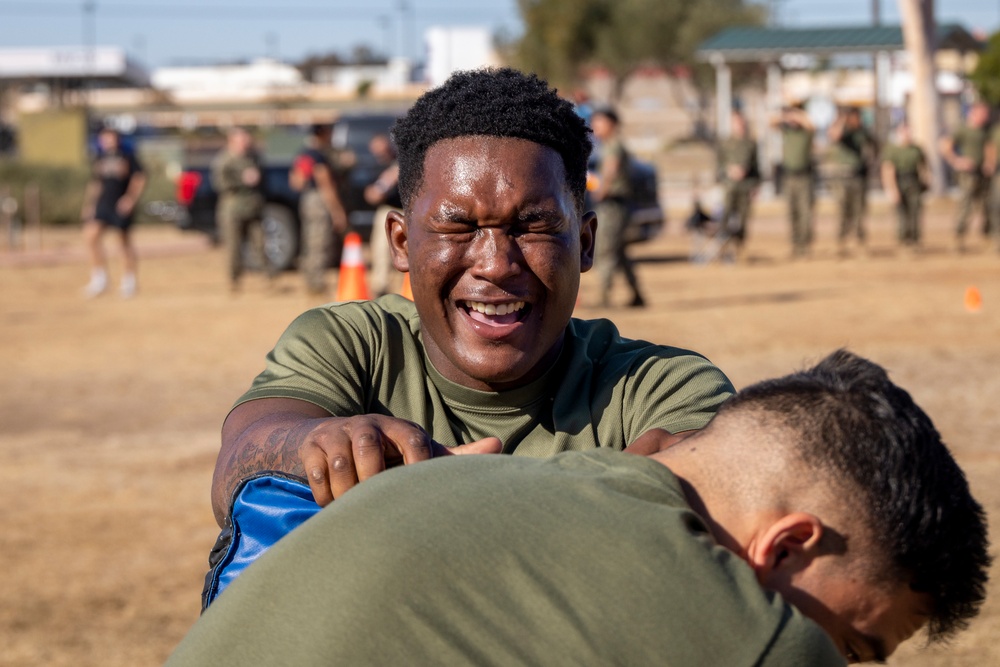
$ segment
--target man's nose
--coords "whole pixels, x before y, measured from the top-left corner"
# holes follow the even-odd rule
[[[473,255],[473,273],[478,277],[495,282],[520,273],[523,260],[523,255],[515,237],[511,236],[509,227],[480,227],[469,250]]]

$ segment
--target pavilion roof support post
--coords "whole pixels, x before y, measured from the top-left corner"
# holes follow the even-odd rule
[[[898,0],[903,24],[903,34],[913,80],[913,87],[909,102],[908,116],[916,141],[926,152],[932,177],[931,190],[936,195],[943,194],[945,187],[944,168],[938,145],[941,129],[940,107],[936,84],[936,70],[934,60],[934,48],[933,3],[929,0]]]
[[[780,161],[781,149],[781,134],[770,126],[770,120],[780,112],[784,103],[782,89],[783,73],[780,65],[776,62],[772,62],[767,65],[766,76],[766,117],[765,122],[766,132],[761,134],[761,139],[764,143],[762,154],[763,158],[762,168],[766,177],[773,179],[775,166]]]
[[[710,61],[715,68],[716,80],[716,135],[718,139],[724,139],[729,137],[731,132],[731,115],[733,107],[731,71],[723,56],[714,53]]]

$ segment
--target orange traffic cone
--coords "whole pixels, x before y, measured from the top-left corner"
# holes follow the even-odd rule
[[[969,286],[965,292],[964,303],[966,310],[971,313],[979,312],[982,308],[982,297],[980,292],[976,286]]]
[[[404,274],[404,278],[402,286],[400,291],[400,295],[409,300],[413,301],[413,296],[410,281],[409,273],[408,272]]]
[[[366,300],[370,298],[366,281],[364,260],[362,255],[361,238],[356,232],[350,232],[345,238],[337,287],[336,300],[340,302],[356,300]]]

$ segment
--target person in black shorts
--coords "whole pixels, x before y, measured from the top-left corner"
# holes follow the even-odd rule
[[[131,241],[130,230],[136,205],[146,183],[146,177],[140,164],[132,153],[123,149],[120,136],[116,130],[104,127],[98,135],[98,153],[92,165],[91,174],[85,193],[82,214],[84,239],[89,252],[91,264],[91,278],[85,289],[85,296],[92,298],[106,291],[108,284],[107,262],[103,250],[102,237],[105,230],[110,227],[118,231],[124,259],[124,270],[121,282],[121,292],[124,297],[133,297],[137,289],[136,273],[137,267],[137,256]]]

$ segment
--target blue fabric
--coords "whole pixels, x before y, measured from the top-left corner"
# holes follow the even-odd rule
[[[219,542],[229,538],[228,546],[223,544],[224,555],[210,570],[202,605],[206,608],[236,577],[280,539],[321,510],[320,506],[316,503],[309,487],[305,482],[274,474],[267,473],[245,481],[234,495],[231,505],[231,527],[224,531]]]

